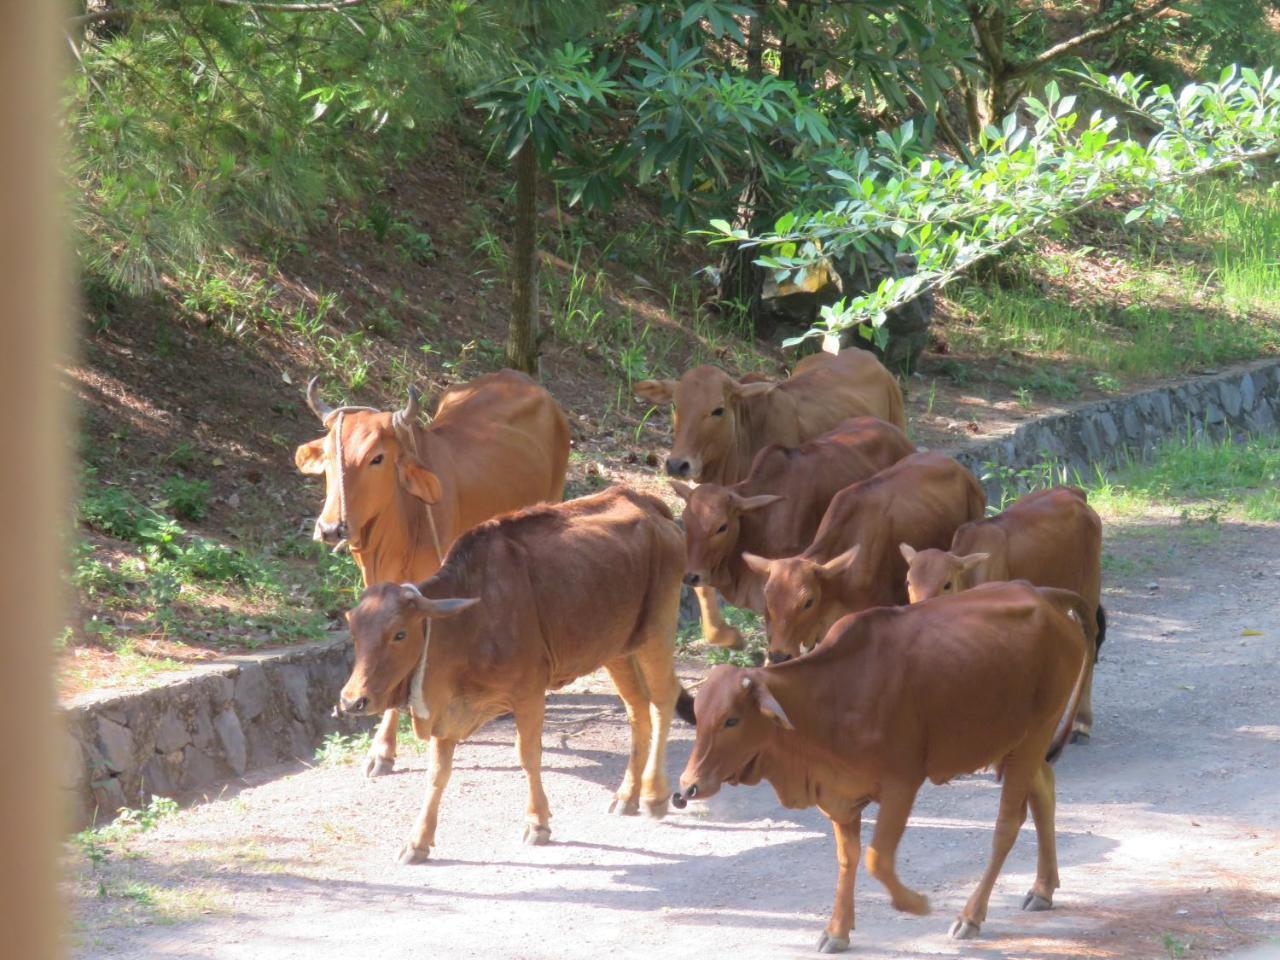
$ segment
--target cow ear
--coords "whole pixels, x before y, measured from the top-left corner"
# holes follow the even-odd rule
[[[325,471],[324,437],[305,444],[298,446],[295,452],[295,463],[297,467],[303,474],[312,475],[322,475]]]
[[[733,393],[740,398],[746,398],[764,395],[776,388],[778,384],[773,381],[754,381],[752,382],[734,382]]]
[[[635,395],[639,398],[658,405],[668,404],[672,402],[676,385],[676,381],[672,379],[662,380],[643,380],[636,383],[633,388]]]
[[[681,481],[674,481],[669,481],[669,485],[674,492],[678,496],[684,501],[688,503],[693,493],[694,488],[688,484]]]
[[[860,546],[856,545],[823,564],[821,568],[824,574],[829,577],[836,577],[845,575],[855,562],[860,551]]]
[[[961,565],[961,572],[969,572],[981,564],[987,561],[990,557],[990,553],[975,553],[958,558]]]
[[[479,598],[460,598],[434,599],[422,597],[428,606],[422,611],[431,619],[443,619],[455,616],[476,605],[480,602]]]
[[[744,497],[734,494],[733,501],[740,512],[749,512],[766,507],[785,498],[779,495],[766,494],[750,497]]]
[[[768,575],[771,563],[769,559],[751,553],[745,552],[741,555],[743,561],[749,569],[756,573],[764,576]]]
[[[762,683],[756,682],[750,686],[758,707],[763,715],[777,726],[787,730],[794,730],[794,727],[780,704],[767,688]]]
[[[403,457],[398,464],[401,483],[410,494],[427,504],[437,503],[442,497],[442,488],[438,477],[411,457]]]
[[[918,552],[910,545],[906,543],[900,543],[899,549],[902,556],[905,561],[910,564]]]

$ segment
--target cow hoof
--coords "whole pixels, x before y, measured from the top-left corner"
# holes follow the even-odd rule
[[[405,844],[401,849],[397,857],[397,862],[402,865],[412,865],[424,863],[428,861],[430,853],[430,847],[420,848],[410,842]]]
[[[629,798],[615,797],[612,801],[609,807],[609,813],[618,816],[629,816],[638,815],[639,811],[639,801],[634,798]]]
[[[669,809],[669,799],[665,796],[658,799],[646,800],[644,802],[645,813],[651,818],[656,819],[661,819],[665,817]]]
[[[745,645],[741,633],[735,628],[727,628],[719,631],[707,638],[708,642],[712,646],[734,650],[741,650]]]
[[[828,954],[840,953],[849,949],[849,941],[848,937],[842,937],[834,935],[824,931],[820,936],[817,945],[817,949],[819,953]]]
[[[370,755],[366,758],[364,770],[366,778],[372,779],[390,774],[394,770],[395,760],[394,756],[389,758]]]
[[[907,891],[892,900],[894,908],[902,912],[918,916],[927,916],[931,911],[931,906],[927,897],[913,891]]]
[[[1033,891],[1029,891],[1022,902],[1022,910],[1033,912],[1047,911],[1052,909],[1052,902],[1040,896]]]
[[[963,940],[976,939],[979,935],[981,925],[970,921],[962,919],[957,919],[950,929],[949,934],[952,939]]]
[[[551,835],[550,827],[536,824],[526,824],[522,839],[524,844],[528,845],[539,846],[549,844]]]
[[[1072,744],[1087,745],[1090,741],[1090,733],[1086,731],[1076,730],[1071,733],[1070,741]]]

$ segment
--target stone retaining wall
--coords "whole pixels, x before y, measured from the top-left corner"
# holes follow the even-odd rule
[[[1021,425],[1008,436],[947,451],[984,480],[989,502],[998,504],[1005,486],[1024,490],[1030,477],[1018,477],[1018,471],[1036,472],[1045,463],[1091,478],[1096,464],[1108,470],[1128,457],[1145,457],[1159,444],[1175,436],[1207,434],[1215,438],[1246,433],[1273,432],[1280,420],[1280,362],[1271,359],[1210,376],[1161,387],[1114,399],[1082,405],[1065,413],[1039,418]]]
[[[69,795],[70,816],[75,827],[111,821],[121,806],[143,806],[152,795],[187,796],[241,776],[247,771],[295,759],[311,760],[320,741],[329,733],[368,729],[373,721],[329,716],[350,671],[353,652],[346,634],[334,639],[278,652],[230,658],[182,674],[166,684],[128,695],[88,694],[75,698],[63,712],[65,749],[63,785]]]
[[[182,675],[162,686],[127,695],[89,694],[76,698],[64,711],[66,753],[63,778],[75,827],[111,820],[119,807],[144,805],[151,795],[189,796],[242,776],[245,772],[294,759],[309,760],[325,734],[370,729],[372,720],[333,719],[329,714],[351,667],[352,654],[346,634],[335,639],[280,652],[227,659]],[[986,482],[989,501],[999,503],[1004,485],[1018,486],[1017,470],[1033,470],[1048,461],[1089,476],[1097,463],[1109,468],[1125,457],[1144,455],[1162,441],[1187,431],[1219,437],[1231,433],[1273,431],[1280,416],[1280,361],[1264,361],[1224,373],[1092,404],[1023,424],[1011,435],[949,452],[979,475],[994,473]],[[681,623],[697,621],[697,605],[688,589],[682,603]]]

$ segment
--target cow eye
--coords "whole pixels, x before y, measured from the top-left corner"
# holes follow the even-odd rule
[[[813,606],[814,600],[811,596],[805,602],[803,606],[804,609],[809,609]]]
[[[739,719],[735,717],[730,717],[726,719],[724,726],[727,728],[730,728],[735,726],[739,723]]]
[[[727,531],[727,523],[720,525],[716,532],[718,533],[723,533]]]
[[[716,417],[723,416],[726,409],[722,406],[716,408],[711,412],[710,416]]]
[[[383,461],[383,454],[379,453],[379,454],[372,458],[369,465],[380,465]]]
[[[399,631],[394,635],[393,640],[397,642],[402,641],[406,638],[406,631]]]

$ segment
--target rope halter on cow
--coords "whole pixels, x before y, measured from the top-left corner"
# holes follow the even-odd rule
[[[426,705],[423,689],[427,663],[428,649],[430,644],[432,631],[432,620],[427,616],[424,626],[425,633],[422,651],[412,679],[407,701],[407,706],[412,716],[425,720],[429,719],[431,713]],[[400,585],[404,589],[419,597],[424,597],[416,584],[407,582]]]

